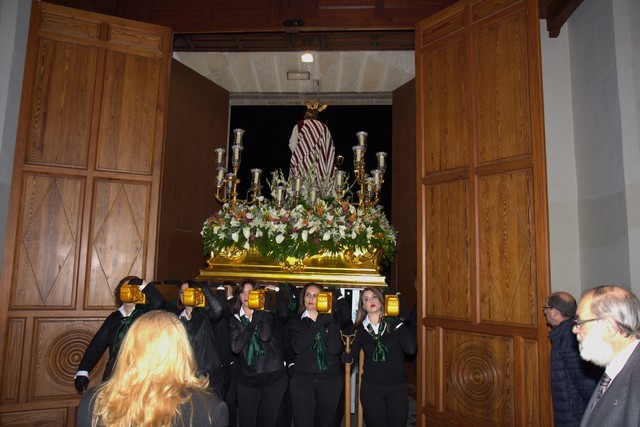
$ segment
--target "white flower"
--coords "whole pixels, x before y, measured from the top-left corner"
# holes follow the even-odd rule
[[[233,232],[235,233],[232,233],[231,237],[234,242],[238,242],[239,240],[239,233],[237,232]]]
[[[326,241],[330,240],[331,236],[331,231],[326,231],[323,236],[322,240],[325,241]]]
[[[280,244],[280,242],[281,244],[283,240],[284,242],[285,236],[281,234],[280,234],[278,235],[277,235],[275,239],[276,243]]]
[[[249,239],[250,237],[250,227],[244,227],[242,231],[243,231],[243,236],[244,234],[245,239]]]
[[[308,232],[307,230],[303,230],[301,234],[301,237],[304,242],[307,242],[308,236]]]

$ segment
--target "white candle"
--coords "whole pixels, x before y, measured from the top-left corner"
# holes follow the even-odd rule
[[[233,145],[232,147],[233,155],[232,162],[234,166],[238,166],[240,164],[241,152],[244,148],[240,145]]]
[[[310,188],[309,193],[309,195],[310,203],[313,204],[316,202],[317,196],[318,187],[315,185],[314,185]]]
[[[233,191],[234,181],[234,174],[232,173],[227,173],[226,177],[227,191],[229,193],[231,193]]]
[[[385,152],[378,152],[376,154],[378,161],[378,168],[383,174],[386,170],[386,159],[387,153]]]
[[[245,131],[243,130],[245,129],[238,128],[233,130],[235,138],[234,141],[234,145],[238,145],[242,146],[242,138]]]
[[[381,180],[382,172],[378,169],[376,169],[371,171],[373,178],[374,185],[375,185],[378,189],[381,184]]]
[[[368,133],[364,131],[360,131],[356,133],[358,139],[359,145],[360,146],[364,148],[366,148],[366,139],[368,135]]]
[[[215,148],[216,158],[216,163],[218,166],[222,166],[224,163],[224,158],[226,150],[223,148],[217,148],[216,150]]]
[[[258,168],[253,168],[255,169],[251,169],[252,178],[252,182],[254,187],[259,187],[260,183],[260,179],[262,170]]]
[[[226,172],[226,169],[223,167],[219,167],[217,170],[217,174],[216,183],[218,187],[221,187],[223,185]]]
[[[276,195],[276,205],[278,206],[282,206],[285,189],[283,186],[277,186],[275,190],[276,190],[275,197]]]
[[[297,175],[294,179],[294,184],[295,192],[298,193],[300,192],[302,184],[302,178],[298,176]]]
[[[352,147],[354,154],[354,164],[358,164],[362,161],[362,157],[363,153],[364,150],[362,146],[354,146]]]

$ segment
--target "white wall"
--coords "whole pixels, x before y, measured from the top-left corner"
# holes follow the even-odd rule
[[[640,79],[640,59],[639,36],[640,3],[636,0],[585,0],[562,29],[560,37],[552,40],[542,31],[543,74],[549,191],[551,281],[553,290],[567,290],[575,295],[594,286],[605,283],[622,284],[640,295],[640,172],[639,89]],[[568,154],[573,148],[573,158]]]
[[[580,276],[580,246],[578,220],[577,186],[573,126],[570,65],[569,60],[569,44],[566,27],[562,29],[558,38],[550,38],[546,29],[546,22],[540,21],[543,85],[548,193],[551,284],[552,291],[566,291],[578,298],[582,292]]]
[[[2,259],[6,229],[11,179],[15,145],[25,57],[30,11],[30,2],[22,0],[0,0],[0,159],[0,259]]]

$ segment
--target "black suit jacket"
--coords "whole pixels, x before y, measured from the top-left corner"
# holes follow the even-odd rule
[[[580,427],[640,427],[640,345],[638,345],[628,360],[620,373],[616,376],[602,396],[594,406],[593,404],[597,390],[593,394],[581,422]]]

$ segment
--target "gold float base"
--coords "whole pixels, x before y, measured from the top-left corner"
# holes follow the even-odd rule
[[[261,255],[253,248],[248,251],[241,251],[225,256],[212,253],[207,263],[209,268],[201,269],[197,280],[220,282],[227,280],[237,282],[246,278],[250,278],[264,284],[273,284],[286,283],[296,285],[302,285],[312,282],[322,285],[334,285],[342,288],[383,287],[388,287],[384,277],[380,273],[379,261],[381,257],[381,251],[373,254],[365,253],[355,253],[351,250],[347,250],[342,254],[331,253],[319,255],[301,260],[295,259],[288,259],[286,263],[282,264]]]

